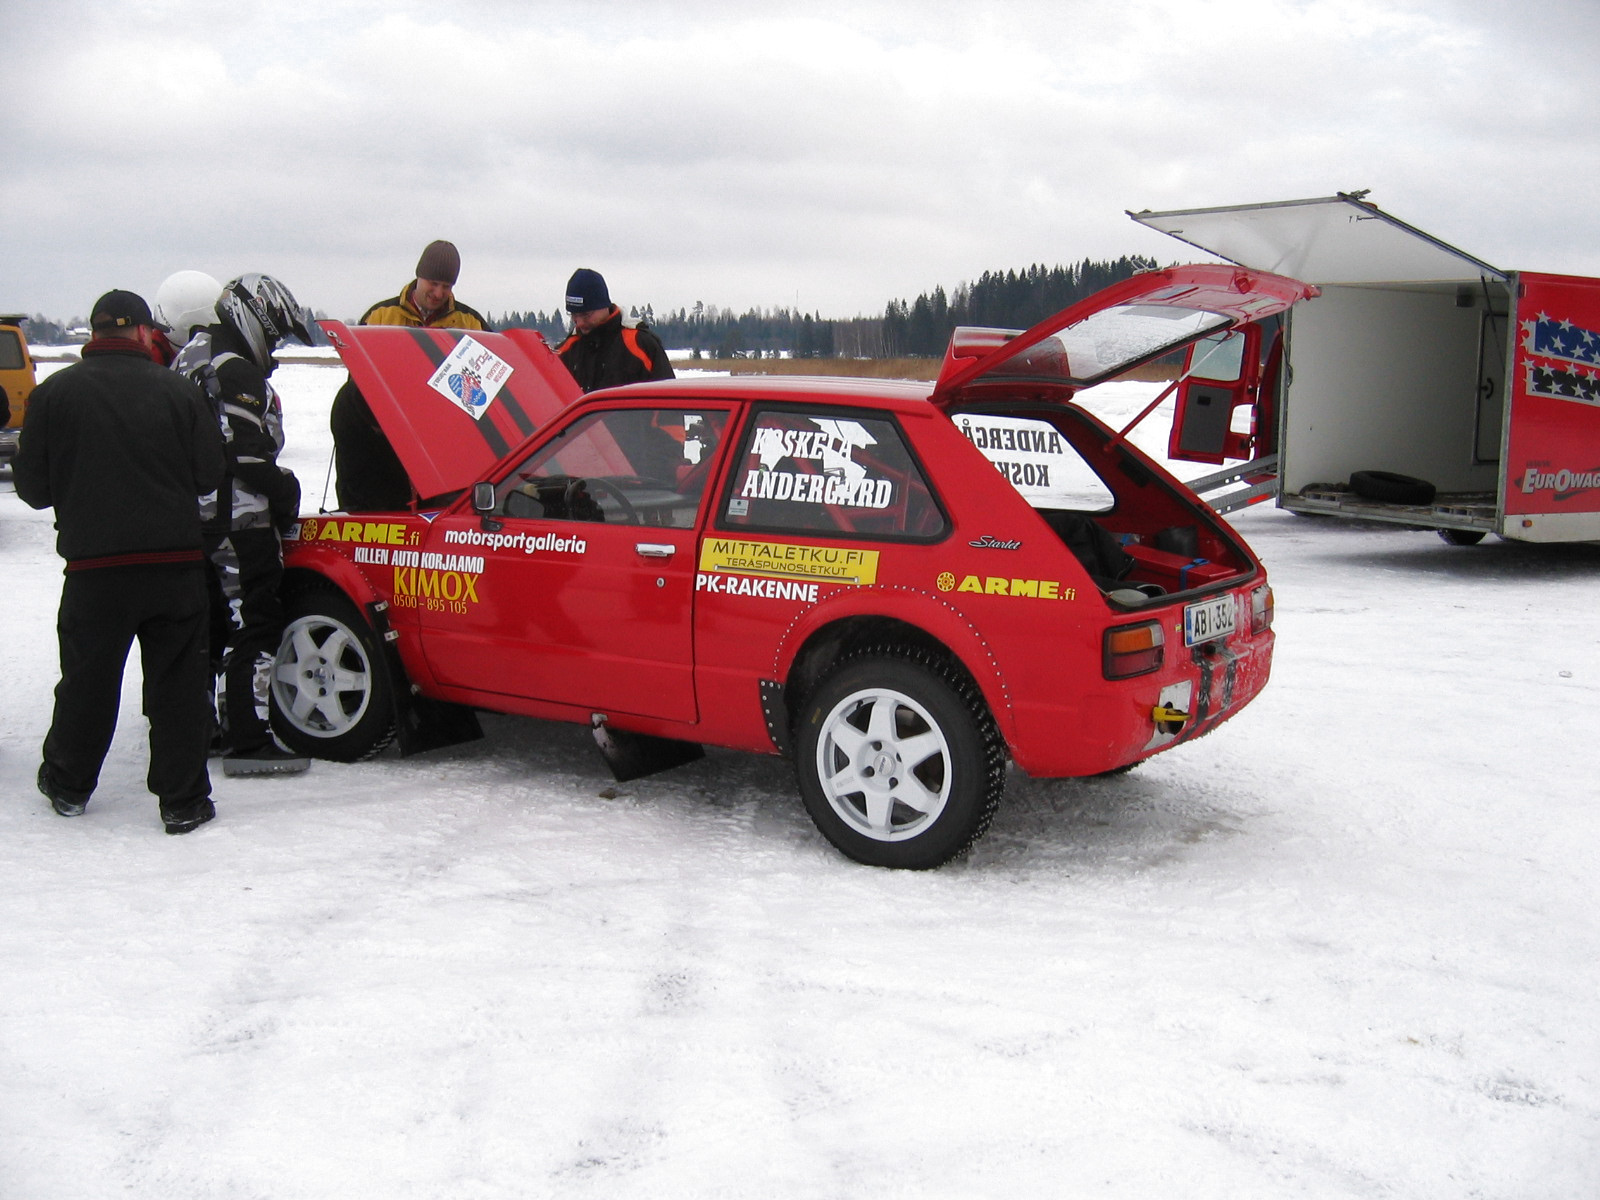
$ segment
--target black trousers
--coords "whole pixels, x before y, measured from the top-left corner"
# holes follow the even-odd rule
[[[85,800],[94,790],[116,726],[124,668],[133,640],[139,642],[143,680],[143,710],[150,726],[147,786],[160,800],[163,817],[185,815],[211,794],[206,762],[209,737],[210,689],[206,587],[200,563],[189,566],[121,567],[66,572],[58,618],[61,670],[52,724],[42,754],[55,786]]]
[[[271,527],[234,531],[219,539],[207,538],[206,549],[212,577],[211,652],[214,670],[220,672],[224,684],[221,711],[224,739],[231,750],[247,752],[259,749],[270,741],[269,692],[272,665],[285,624],[280,589],[283,572],[280,540]]]
[[[413,493],[409,477],[365,399],[350,380],[337,393],[330,412],[330,428],[334,439],[336,472],[336,491],[339,507],[347,512],[401,510],[409,505]]]

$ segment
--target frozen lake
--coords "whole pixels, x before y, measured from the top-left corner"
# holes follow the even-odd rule
[[[626,785],[614,784],[581,728],[488,716],[484,741],[430,755],[315,767],[298,779],[215,779],[219,820],[186,838],[165,837],[144,783],[143,724],[131,686],[100,790],[84,819],[59,820],[33,786],[55,678],[54,616],[60,576],[49,515],[25,508],[0,473],[0,545],[10,646],[0,712],[0,1195],[26,1200],[96,1197],[1114,1197],[1475,1197],[1589,1200],[1600,1177],[1600,894],[1591,699],[1600,683],[1600,635],[1582,622],[1600,582],[1600,547],[1446,546],[1433,535],[1249,510],[1235,520],[1272,572],[1279,640],[1273,681],[1258,702],[1214,734],[1109,781],[1011,781],[1005,806],[970,858],[933,873],[887,873],[846,862],[810,826],[784,761],[711,750],[703,762]],[[286,364],[276,376],[309,512],[323,493],[336,368]],[[1136,413],[1155,387],[1124,383],[1090,406],[1111,416]],[[1167,419],[1158,413],[1138,439],[1159,446]]]

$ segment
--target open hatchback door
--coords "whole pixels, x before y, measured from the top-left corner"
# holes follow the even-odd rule
[[[1317,288],[1276,274],[1217,265],[1189,265],[1144,272],[1105,289],[1023,332],[959,327],[954,334],[930,402],[946,409],[959,398],[972,399],[995,387],[1014,392],[1018,385],[1039,384],[1037,399],[1067,401],[1076,392],[1179,349],[1196,340],[1266,319],[1317,293]]]
[[[380,326],[349,327],[335,320],[320,323],[406,470],[419,497],[432,498],[460,491],[485,478],[493,465],[583,393],[574,379],[537,331],[515,329],[500,333],[453,329]]]

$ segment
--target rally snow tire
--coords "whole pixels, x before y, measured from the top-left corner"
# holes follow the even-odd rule
[[[1382,471],[1355,471],[1350,476],[1350,489],[1361,497],[1381,502],[1409,505],[1428,505],[1433,503],[1437,493],[1435,485],[1427,481],[1405,475]]]
[[[273,666],[271,686],[271,717],[275,734],[292,750],[303,755],[342,762],[356,762],[372,757],[388,745],[396,733],[395,690],[380,638],[345,595],[326,588],[310,588],[286,596],[286,627]]]
[[[867,865],[907,869],[933,869],[965,852],[988,828],[1005,788],[1005,744],[974,682],[954,664],[930,651],[884,644],[850,653],[823,679],[801,708],[796,735],[797,780],[807,809],[822,834],[845,855]]]

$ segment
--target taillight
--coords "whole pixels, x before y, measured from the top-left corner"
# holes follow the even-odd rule
[[[1274,615],[1274,598],[1270,585],[1262,585],[1252,590],[1250,597],[1252,635],[1263,633],[1271,627]]]
[[[1103,675],[1108,679],[1129,678],[1158,670],[1162,665],[1164,653],[1164,634],[1158,621],[1148,621],[1135,625],[1114,627],[1105,632],[1103,646]]]

